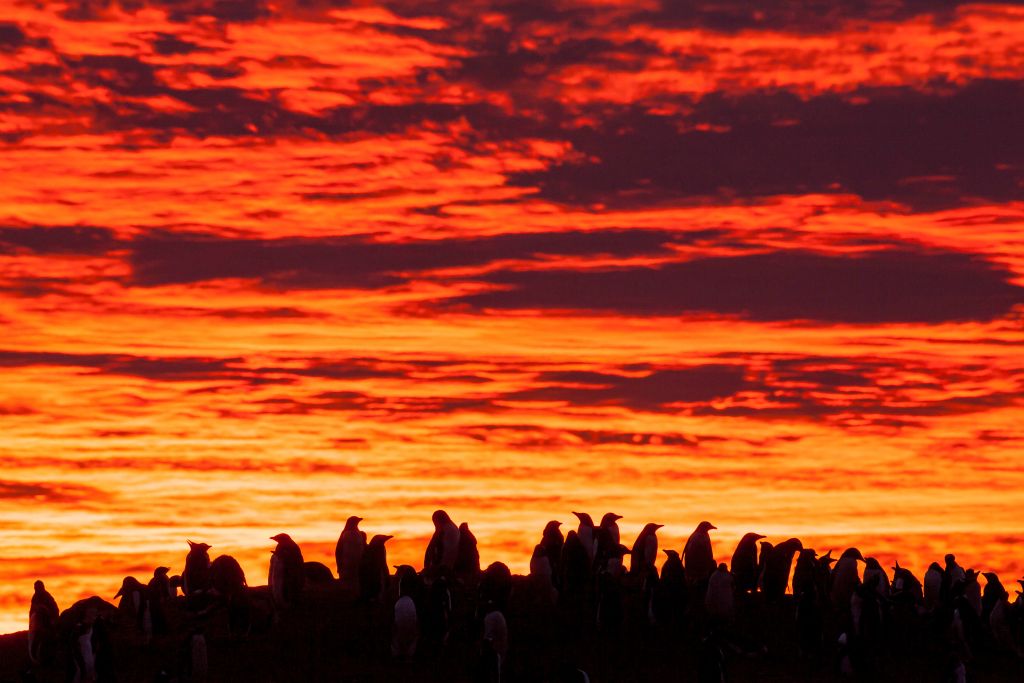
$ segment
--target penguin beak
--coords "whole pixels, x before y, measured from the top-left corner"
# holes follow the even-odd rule
[[[717,528],[716,526],[712,525],[709,524],[708,530],[716,530]]]
[[[115,599],[122,596],[123,592],[123,587],[121,590],[120,588],[114,596]]]

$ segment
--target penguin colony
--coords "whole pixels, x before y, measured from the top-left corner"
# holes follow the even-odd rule
[[[621,543],[617,514],[607,513],[596,526],[589,513],[573,512],[578,524],[564,535],[559,521],[550,521],[540,533],[527,577],[516,577],[499,561],[481,570],[477,541],[465,522],[458,526],[443,509],[433,513],[434,532],[424,554],[423,569],[387,563],[387,535],[366,536],[356,515],[347,520],[336,544],[335,571],[321,563],[305,561],[299,545],[286,533],[274,535],[266,588],[250,588],[240,564],[227,554],[210,559],[211,545],[189,541],[181,575],[171,576],[169,567],[157,567],[146,584],[129,575],[114,596],[117,608],[95,596],[61,612],[42,582],[36,580],[30,608],[24,681],[51,680],[86,683],[118,680],[116,662],[173,640],[175,653],[129,681],[209,681],[214,658],[227,656],[224,645],[263,635],[303,633],[311,606],[334,601],[363,608],[357,630],[383,644],[379,650],[356,653],[359,658],[388,660],[399,668],[384,678],[336,676],[330,680],[590,681],[594,674],[565,644],[585,635],[614,650],[632,635],[661,649],[686,648],[691,668],[661,680],[729,681],[780,655],[773,648],[787,653],[798,666],[797,677],[818,680],[901,680],[900,657],[922,656],[949,681],[970,681],[972,670],[1000,660],[1024,672],[1024,578],[1013,599],[996,574],[962,568],[952,553],[931,564],[921,579],[897,563],[889,569],[852,547],[835,556],[806,548],[796,537],[772,543],[761,534],[747,533],[738,543],[729,566],[715,561],[709,521],[700,522],[680,551],[659,548],[659,524],[646,524],[630,548]],[[515,662],[517,638],[523,653],[544,639],[566,642],[547,645],[561,654],[531,668]],[[266,681],[314,680],[315,676],[293,667],[267,672]],[[447,659],[446,673],[416,679],[413,670]],[[531,634],[522,624],[547,625],[547,634]],[[625,680],[648,680],[639,668]],[[604,680],[621,680],[604,670]]]

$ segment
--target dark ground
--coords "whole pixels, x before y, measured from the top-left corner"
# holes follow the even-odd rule
[[[183,598],[169,612],[170,633],[146,644],[129,617],[118,615],[111,629],[117,682],[150,682],[162,667],[177,678],[182,670],[185,639],[193,626],[204,623],[209,645],[209,681],[366,683],[386,681],[433,682],[474,681],[479,639],[469,590],[457,594],[448,644],[440,649],[421,637],[418,655],[410,662],[394,661],[389,652],[392,605],[358,605],[335,584],[308,589],[302,605],[282,614],[276,624],[270,617],[266,588],[250,589],[257,615],[250,635],[229,635],[226,611],[218,610],[202,620],[182,608]],[[533,596],[525,580],[518,579],[507,614],[510,647],[502,682],[546,683],[562,680],[556,677],[558,667],[570,662],[588,672],[593,683],[699,681],[701,642],[694,619],[678,627],[650,626],[636,593],[627,602],[627,619],[618,635],[597,632],[592,617],[577,618],[570,609],[549,606]],[[742,611],[741,618],[730,630],[735,647],[727,648],[726,681],[848,681],[836,674],[835,646],[827,646],[817,663],[798,657],[791,602],[765,606],[757,595]],[[860,680],[940,682],[948,680],[948,654],[937,641],[908,646],[893,632],[879,650],[875,671]],[[1024,682],[1024,663],[982,641],[968,667],[970,682]],[[21,673],[30,668],[25,631],[0,637],[0,683],[20,681]],[[38,682],[66,681],[67,654],[58,653],[53,663],[32,669]]]

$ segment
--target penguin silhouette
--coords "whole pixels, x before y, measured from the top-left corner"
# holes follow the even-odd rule
[[[737,590],[741,593],[752,593],[757,589],[758,567],[758,561],[757,542],[766,536],[752,532],[744,535],[739,542],[731,560],[731,572],[734,578]]]
[[[46,589],[43,581],[38,580],[34,582],[34,592],[31,600],[29,614],[28,647],[30,660],[35,664],[39,664],[49,660],[53,644],[57,636],[57,624],[60,613],[56,601]]]
[[[835,565],[832,572],[831,603],[837,609],[844,612],[849,610],[851,597],[856,589],[861,583],[857,562],[863,562],[864,558],[859,550],[855,548],[849,548],[844,551]]]
[[[303,568],[304,583],[307,585],[320,585],[322,586],[334,584],[335,579],[334,575],[329,567],[323,563],[316,561],[304,561]]]
[[[642,576],[645,582],[651,575],[657,576],[656,563],[658,559],[658,544],[657,531],[665,525],[649,523],[642,529],[633,545],[630,556],[630,574]]]
[[[968,569],[965,574],[963,593],[965,601],[973,612],[976,617],[980,618],[982,614],[982,598],[981,587],[978,578],[979,574],[973,569]]]
[[[454,569],[456,577],[464,581],[474,582],[478,580],[480,573],[480,561],[476,538],[470,529],[468,523],[464,522],[458,526],[458,542]]]
[[[360,566],[360,594],[361,600],[374,602],[382,600],[390,579],[390,574],[385,545],[393,536],[377,534],[372,538],[362,556]]]
[[[505,612],[508,608],[508,604],[512,591],[512,576],[508,566],[501,562],[494,562],[485,569],[482,575],[479,590],[479,600],[481,605],[492,604],[495,608]]]
[[[708,579],[708,586],[705,598],[705,608],[709,618],[713,624],[720,627],[730,624],[735,618],[735,585],[734,578],[725,563],[721,563]]]
[[[590,576],[591,558],[586,547],[575,530],[570,530],[566,536],[560,560],[560,583],[564,595],[573,601],[580,599],[585,595]]]
[[[884,569],[876,558],[868,556],[865,560],[865,568],[863,574],[863,580],[866,585],[870,581],[875,581],[876,590],[880,598],[888,600],[890,596],[891,585],[889,578]]]
[[[620,531],[617,522],[622,516],[609,512],[604,515],[595,533],[595,559],[600,569],[611,555],[613,550],[620,544]]]
[[[487,605],[484,610],[485,614],[483,621],[483,643],[495,656],[494,666],[498,675],[495,681],[500,681],[500,673],[504,666],[508,651],[508,627],[504,614],[495,605]]]
[[[288,534],[280,533],[270,538],[278,543],[271,556],[269,579],[270,588],[276,605],[280,607],[289,607],[295,604],[300,600],[304,584],[304,560],[300,548]]]
[[[459,538],[459,530],[445,510],[438,510],[433,513],[432,518],[435,530],[428,544],[424,560],[424,572],[436,573],[443,567],[449,571],[453,571],[458,552]]]
[[[981,575],[986,579],[986,584],[983,589],[982,600],[982,621],[988,623],[990,620],[991,613],[998,601],[1004,598],[1008,593],[1002,584],[997,574],[993,572],[985,572]]]
[[[803,592],[816,590],[816,579],[818,563],[816,553],[814,549],[802,548],[797,555],[796,565],[793,571],[792,581],[793,595],[798,596]]]
[[[670,549],[664,549],[666,558],[661,568],[660,578],[652,596],[652,611],[656,622],[671,627],[680,624],[685,611],[687,594],[685,572],[681,559],[677,551]]]
[[[579,520],[577,535],[582,545],[588,554],[589,562],[594,563],[596,552],[597,533],[594,522],[589,514],[584,512],[572,512]]]
[[[893,567],[893,575],[891,597],[894,604],[902,605],[916,609],[919,605],[923,605],[923,588],[921,582],[908,570],[900,566],[898,560]]]
[[[399,596],[394,606],[391,648],[392,657],[408,659],[415,655],[419,638],[419,629],[417,609],[413,596],[415,589],[414,582],[404,575],[398,582]],[[397,576],[401,572],[395,572]]]
[[[941,591],[942,599],[945,604],[951,603],[954,589],[957,585],[965,580],[966,576],[965,570],[956,562],[955,554],[948,554],[944,556],[945,566],[943,573],[942,587]]]
[[[552,576],[558,576],[560,573],[560,561],[565,540],[561,528],[561,522],[553,520],[547,523],[542,533],[542,538],[539,547],[541,552],[550,564]]]
[[[690,536],[685,545],[682,556],[687,579],[690,583],[694,583],[706,580],[716,568],[709,531],[717,528],[709,522],[703,520]]]
[[[150,607],[153,633],[161,636],[167,632],[167,623],[164,605],[170,598],[170,580],[168,576],[169,568],[161,566],[155,569],[152,577],[147,585],[146,591]]]
[[[557,601],[557,591],[554,584],[553,571],[550,560],[543,544],[536,544],[531,558],[529,568],[529,578],[536,591],[546,602],[553,603]]]
[[[775,546],[770,541],[761,541],[759,545],[760,547],[760,552],[758,558],[758,581],[757,586],[758,590],[763,591],[764,589],[764,575],[768,557]]]
[[[780,601],[785,594],[794,556],[803,548],[800,539],[790,538],[774,547],[766,559],[763,587],[766,598],[771,601]]]
[[[143,634],[147,642],[152,635],[153,629],[152,614],[148,587],[144,585],[134,577],[128,576],[123,579],[121,587],[113,598],[121,598],[118,605],[118,609],[122,614],[126,614],[139,632]]]
[[[364,519],[357,516],[350,516],[347,520],[337,542],[335,552],[336,565],[339,579],[342,585],[353,590],[358,590],[359,568],[362,556],[367,544],[367,538],[365,532],[359,530],[358,525]]]
[[[189,550],[185,560],[185,568],[182,574],[183,590],[186,596],[192,596],[208,589],[208,576],[210,561],[208,551],[213,547],[205,543],[195,543],[188,539]]]

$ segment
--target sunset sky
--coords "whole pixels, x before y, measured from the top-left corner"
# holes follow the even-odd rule
[[[180,573],[188,537],[240,558],[252,585],[265,583],[272,534],[290,532],[310,559],[333,565],[333,546],[348,515],[359,514],[368,533],[394,533],[389,558],[420,565],[433,509],[443,506],[477,533],[484,563],[500,559],[522,572],[547,519],[576,522],[569,511],[618,512],[627,544],[647,521],[663,523],[662,546],[678,548],[701,519],[712,520],[716,554],[725,559],[745,531],[799,538],[822,551],[857,544],[865,554],[920,570],[952,549],[965,566],[1002,571],[1005,584],[1024,572],[1024,2],[970,4],[947,0],[743,0],[393,1],[147,0],[55,2],[0,0],[0,632],[26,628],[32,580],[43,578],[63,608],[86,594],[111,598],[126,573],[145,578],[161,563]]]

